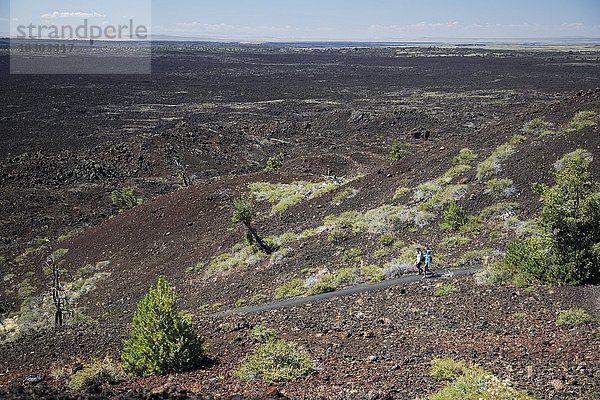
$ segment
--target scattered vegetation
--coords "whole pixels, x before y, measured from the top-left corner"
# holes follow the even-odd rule
[[[400,187],[396,189],[393,196],[393,200],[395,200],[407,194],[411,191],[411,189],[404,187]]]
[[[597,120],[598,114],[593,111],[578,111],[575,115],[569,124],[570,128],[577,130],[584,129],[590,127],[597,126]]]
[[[562,326],[575,326],[589,323],[593,321],[593,317],[584,310],[580,308],[571,308],[573,309],[563,310],[559,312],[556,322],[557,325]]]
[[[439,380],[450,381],[447,385],[437,392],[427,397],[428,400],[477,400],[486,399],[535,400],[534,398],[519,390],[515,386],[510,380],[503,380],[476,367],[467,367],[463,363],[448,359],[437,359],[432,362],[431,375]]]
[[[516,150],[514,145],[510,143],[506,143],[497,147],[487,159],[479,163],[477,167],[477,172],[476,176],[481,181],[489,179],[498,173],[502,170],[502,163],[509,157],[514,154]]]
[[[276,155],[268,158],[266,163],[265,170],[266,172],[270,172],[273,173],[278,171],[283,165],[284,160],[284,156],[283,153],[279,153]]]
[[[190,370],[200,365],[204,360],[204,340],[193,331],[191,324],[191,314],[177,310],[175,293],[172,287],[164,278],[160,277],[155,288],[151,286],[148,293],[138,304],[133,319],[133,330],[129,339],[124,342],[124,348],[121,356],[125,372],[131,375],[141,376],[158,375],[174,372],[181,372]]]
[[[356,278],[356,268],[340,268],[335,274],[333,280],[333,282],[336,287],[342,284],[347,283],[352,283]]]
[[[351,197],[355,195],[357,191],[351,187],[348,186],[343,189],[337,193],[335,195],[332,202],[335,204],[339,204],[345,200],[346,199]]]
[[[292,342],[281,340],[271,340],[258,346],[252,355],[247,357],[235,374],[239,378],[245,380],[250,380],[259,379],[268,383],[273,383],[283,381],[292,381],[309,374],[313,373],[315,369],[309,355],[299,346]]]
[[[46,292],[41,295],[27,298],[22,304],[18,312],[12,314],[0,324],[0,344],[3,343],[13,342],[22,336],[29,333],[44,330],[54,325],[55,307],[51,292]],[[98,271],[107,264],[105,263],[97,263],[95,268],[90,271],[89,276],[83,276],[79,277],[74,280],[63,285],[64,292],[63,296],[69,301],[71,311],[64,322],[67,324],[88,323],[92,320],[83,314],[77,306],[77,301],[81,296],[94,290],[100,281],[108,277],[110,273]]]
[[[513,194],[514,190],[513,184],[513,180],[509,178],[492,178],[486,182],[486,193],[490,193],[497,197],[508,197]]]
[[[459,235],[455,235],[457,236],[452,236],[446,237],[438,244],[439,248],[443,250],[447,250],[459,248],[467,245],[471,243],[471,239],[467,237]]]
[[[443,297],[448,296],[457,292],[458,292],[458,290],[455,286],[449,285],[445,285],[438,287],[434,292],[434,296],[437,297]]]
[[[112,203],[119,207],[119,211],[122,212],[133,208],[143,203],[143,199],[136,196],[134,192],[136,190],[132,187],[128,187],[121,189],[112,191],[110,195]]]
[[[84,365],[82,369],[73,374],[69,382],[69,388],[77,391],[92,387],[99,387],[104,385],[117,383],[125,378],[125,375],[121,367],[117,365],[108,357],[103,360],[96,359]]]
[[[544,283],[544,284],[575,285],[585,283],[597,283],[600,279],[600,270],[596,267],[600,262],[600,185],[593,177],[590,171],[590,161],[583,150],[568,154],[556,164],[558,170],[554,172],[554,185],[534,184],[533,189],[541,195],[542,209],[541,216],[537,221],[538,233],[524,238],[515,238],[508,247],[504,262],[495,264],[490,276],[491,281],[521,285]]]
[[[255,325],[249,333],[249,339],[254,342],[259,343],[265,343],[277,339],[278,335],[276,331],[263,325]]]
[[[305,200],[317,198],[349,182],[349,180],[343,179],[338,179],[321,182],[296,181],[288,184],[284,183],[254,182],[248,185],[252,198],[258,201],[267,201],[272,204],[271,213],[273,215],[283,213],[293,206]]]
[[[309,287],[306,293],[307,296],[310,296],[325,293],[332,292],[336,290],[336,285],[334,280],[334,276],[331,274],[326,274],[319,280]]]

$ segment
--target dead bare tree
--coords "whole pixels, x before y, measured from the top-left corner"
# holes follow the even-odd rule
[[[64,322],[64,317],[72,315],[73,311],[67,297],[60,280],[60,276],[62,261],[63,263],[62,257],[67,253],[68,249],[58,249],[50,254],[45,263],[47,268],[52,271],[52,289],[51,289],[53,301],[55,308],[55,319],[54,317],[55,326],[62,326]]]
[[[184,186],[186,187],[190,186],[193,182],[194,178],[194,176],[189,174],[189,165],[185,164],[181,159],[177,158],[174,159],[174,164],[176,168],[178,177]]]
[[[233,201],[234,211],[233,209],[232,221],[235,223],[241,223],[245,226],[247,231],[246,236],[247,240],[250,245],[256,245],[258,249],[266,254],[272,254],[277,248],[266,243],[258,234],[256,230],[252,225],[252,221],[255,216],[254,208],[250,197],[246,195],[243,195]]]

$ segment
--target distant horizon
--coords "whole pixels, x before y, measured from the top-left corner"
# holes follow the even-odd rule
[[[75,26],[84,19],[98,27],[117,26],[124,22],[135,19],[136,24],[143,26],[156,37],[182,38],[193,41],[216,41],[321,42],[490,41],[551,41],[566,38],[600,40],[600,0],[506,0],[502,2],[484,2],[473,0],[421,0],[417,3],[409,0],[267,0],[224,0],[217,2],[202,0],[179,0],[173,3],[162,0],[105,0],[101,2],[93,0],[49,0],[42,2],[38,0],[0,0],[0,35],[16,34],[18,26],[36,25]]]

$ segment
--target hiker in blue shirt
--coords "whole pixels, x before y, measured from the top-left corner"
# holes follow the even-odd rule
[[[426,248],[425,259],[425,263],[424,274],[426,275],[430,270],[432,259],[432,251],[427,245]]]

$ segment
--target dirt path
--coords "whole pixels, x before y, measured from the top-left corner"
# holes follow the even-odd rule
[[[258,306],[244,307],[228,310],[218,315],[241,315],[256,314],[277,309],[282,309],[335,297],[347,296],[359,293],[367,292],[415,282],[425,279],[448,279],[473,274],[478,272],[482,269],[476,268],[465,269],[441,271],[436,272],[424,278],[420,275],[411,275],[402,277],[373,284],[367,284],[340,290],[306,297],[300,297],[278,302]]]

